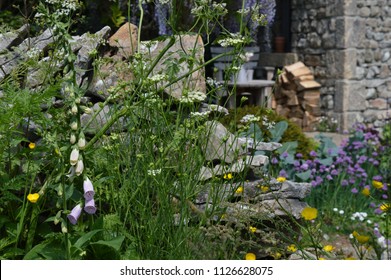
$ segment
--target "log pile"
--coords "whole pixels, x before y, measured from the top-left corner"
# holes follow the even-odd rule
[[[275,90],[272,101],[272,107],[278,114],[288,118],[299,126],[305,131],[313,131],[320,115],[320,89],[321,85],[314,80],[314,76],[309,68],[305,66],[302,62],[298,62],[284,67],[282,72],[278,77]]]

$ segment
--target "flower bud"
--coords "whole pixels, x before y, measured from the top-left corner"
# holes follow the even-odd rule
[[[79,157],[79,150],[76,148],[74,148],[71,153],[70,158],[70,164],[72,165],[76,165],[78,163]]]
[[[77,121],[72,121],[71,125],[71,129],[73,130],[77,130],[78,128],[78,126]]]
[[[70,143],[73,144],[76,142],[76,136],[73,132],[70,137]]]
[[[86,144],[86,142],[85,137],[83,132],[82,131],[79,135],[78,146],[80,150],[83,150],[85,148]]]
[[[77,176],[81,175],[83,172],[84,168],[84,164],[82,160],[81,159],[77,161],[75,172]]]
[[[74,115],[76,115],[78,112],[78,108],[76,104],[74,104],[71,109],[71,113]]]

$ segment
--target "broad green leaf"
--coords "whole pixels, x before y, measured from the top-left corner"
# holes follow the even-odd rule
[[[296,141],[289,141],[291,142],[287,142],[283,143],[281,147],[276,150],[279,154],[286,152],[289,154],[294,154],[298,145],[298,142]]]
[[[308,181],[308,179],[309,179],[311,175],[311,171],[309,170],[307,170],[307,171],[295,174],[295,175],[303,181]]]
[[[88,241],[97,233],[102,231],[104,229],[96,229],[98,230],[94,230],[87,233],[82,236],[75,242],[73,246],[79,249]]]
[[[331,157],[330,157],[323,159],[319,159],[319,163],[326,166],[330,166],[333,162],[333,158]]]
[[[24,257],[25,260],[60,260],[65,259],[65,251],[61,244],[55,241],[56,240],[52,240],[50,241],[44,242],[37,245],[30,250]]]
[[[123,241],[125,237],[123,236],[119,236],[111,240],[106,241],[104,240],[100,240],[96,242],[92,242],[89,244],[94,245],[103,245],[108,246],[112,248],[117,251],[119,251]]]
[[[274,142],[280,142],[282,136],[288,127],[288,123],[285,121],[281,121],[277,123],[274,128],[270,130],[271,136],[271,141]]]

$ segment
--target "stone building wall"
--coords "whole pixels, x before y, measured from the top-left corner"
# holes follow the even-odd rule
[[[370,123],[377,127],[381,127],[384,123],[384,119],[391,116],[391,0],[292,0],[292,20],[291,24],[292,38],[292,51],[298,54],[300,60],[310,67],[315,75],[315,79],[322,84],[321,93],[321,102],[323,114],[337,119],[340,125],[340,129],[349,129],[356,121]]]

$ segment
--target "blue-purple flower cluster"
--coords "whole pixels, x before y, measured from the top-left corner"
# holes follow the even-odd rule
[[[321,188],[328,185],[332,191],[338,188],[342,188],[353,194],[361,194],[374,197],[379,200],[388,200],[388,188],[385,176],[381,172],[379,167],[382,154],[385,148],[381,143],[379,132],[373,129],[368,129],[364,124],[358,124],[354,127],[355,133],[343,141],[339,147],[332,143],[330,139],[320,137],[321,143],[316,151],[311,151],[305,160],[302,154],[298,153],[294,156],[286,152],[271,158],[271,164],[273,169],[279,172],[278,176],[283,176],[298,181],[310,182],[313,188]],[[378,204],[372,204],[372,208],[379,209]],[[377,186],[373,186],[373,182],[377,182]]]

